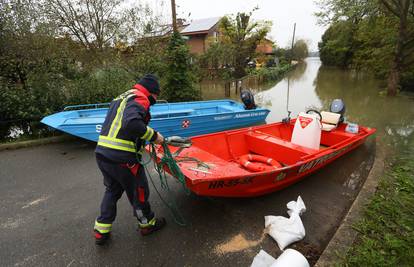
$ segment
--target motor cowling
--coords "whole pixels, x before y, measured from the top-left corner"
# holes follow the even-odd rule
[[[240,96],[242,101],[245,106],[246,111],[247,110],[256,109],[257,106],[256,106],[253,93],[248,89],[242,89],[241,92]]]
[[[344,101],[341,99],[334,99],[331,104],[330,107],[330,112],[337,113],[341,115],[340,120],[339,118],[339,123],[343,123],[344,121],[344,116],[346,109],[346,107]]]

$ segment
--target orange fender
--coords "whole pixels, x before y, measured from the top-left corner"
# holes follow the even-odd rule
[[[247,154],[242,156],[238,159],[238,163],[248,170],[255,172],[258,172],[268,170],[281,168],[282,166],[280,163],[275,160],[271,158],[259,155],[258,155]],[[267,167],[256,163],[254,162],[259,162],[267,164],[267,165],[272,168],[267,168]]]

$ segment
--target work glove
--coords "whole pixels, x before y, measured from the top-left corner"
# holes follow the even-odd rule
[[[191,139],[183,137],[177,136],[170,136],[165,139],[165,142],[169,145],[177,147],[190,147],[192,144]]]
[[[162,144],[164,142],[164,138],[162,134],[159,132],[157,132],[157,137],[154,142],[156,144]]]

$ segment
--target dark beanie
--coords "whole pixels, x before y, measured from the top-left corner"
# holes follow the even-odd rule
[[[160,91],[160,89],[158,79],[155,75],[151,74],[147,74],[137,82],[144,87],[151,93],[159,95]]]

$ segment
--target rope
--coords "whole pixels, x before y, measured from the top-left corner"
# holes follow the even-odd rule
[[[176,177],[181,184],[186,194],[188,195],[192,192],[186,187],[185,178],[172,155],[167,144],[165,141],[162,145],[164,153],[163,157],[157,163],[157,156],[155,146],[154,144],[150,144],[150,156],[148,161],[144,162],[139,158],[137,152],[137,157],[139,161],[144,167],[156,192],[161,200],[167,207],[170,211],[176,223],[181,226],[186,226],[187,222],[179,209],[174,197],[171,192],[170,187],[168,183],[167,176],[164,167],[168,168],[171,172],[172,175]],[[169,201],[162,197],[161,192],[157,188],[153,179],[147,167],[153,160],[154,168],[159,176],[160,181],[161,189],[167,191]]]
[[[166,189],[169,189],[165,171],[163,167],[167,167],[171,171],[171,175],[177,178],[177,180],[181,183],[184,190],[188,195],[192,192],[186,187],[185,177],[181,171],[174,158],[166,142],[162,143],[164,154],[159,163],[156,162],[157,157],[154,144],[151,144],[151,154],[150,152],[151,157],[154,161],[154,166],[160,177],[161,182],[161,186]]]
[[[192,161],[197,162],[197,167],[199,167],[201,166],[205,168],[210,169],[210,166],[207,164],[203,162],[196,158],[192,157],[182,157],[176,156],[175,159],[176,157],[176,162],[190,162]]]

